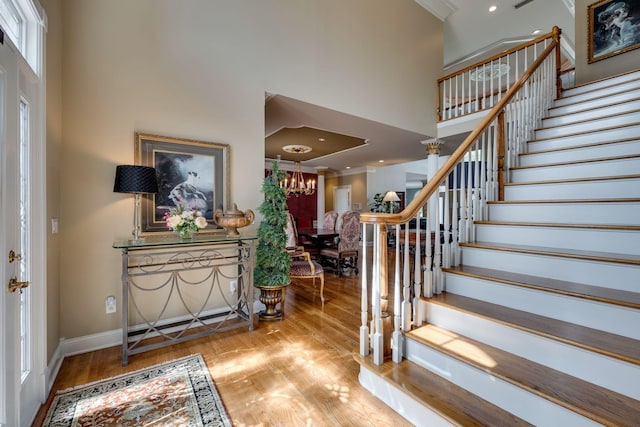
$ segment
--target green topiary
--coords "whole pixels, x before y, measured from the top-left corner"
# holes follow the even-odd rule
[[[287,219],[286,190],[280,187],[280,183],[285,177],[285,172],[279,169],[279,161],[273,161],[271,173],[264,180],[262,188],[265,199],[258,209],[263,217],[258,230],[258,236],[259,240],[256,255],[256,266],[254,270],[254,283],[256,287],[277,287],[289,284],[290,258],[285,249],[287,237],[285,231]]]

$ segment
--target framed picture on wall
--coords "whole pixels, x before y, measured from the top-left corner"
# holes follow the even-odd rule
[[[135,164],[154,167],[157,173],[159,193],[155,194],[143,195],[141,206],[141,223],[142,232],[163,232],[167,231],[164,215],[179,204],[188,209],[193,208],[201,211],[209,224],[202,232],[221,232],[225,230],[214,223],[213,216],[217,209],[225,210],[228,206],[229,194],[229,146],[225,144],[184,139],[141,133],[135,133]]]
[[[623,53],[640,47],[640,0],[601,0],[588,6],[588,62],[591,63]]]

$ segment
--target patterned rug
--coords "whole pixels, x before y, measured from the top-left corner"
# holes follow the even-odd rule
[[[207,368],[200,354],[197,354],[93,383],[58,392],[51,405],[43,426],[76,426],[81,427],[116,426],[232,426]]]

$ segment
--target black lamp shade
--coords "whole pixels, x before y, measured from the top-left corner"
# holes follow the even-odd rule
[[[134,165],[118,165],[116,168],[116,172],[113,192],[126,193],[157,193],[158,191],[157,178],[155,168],[146,166]]]

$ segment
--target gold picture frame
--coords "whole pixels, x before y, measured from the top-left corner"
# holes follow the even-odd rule
[[[179,203],[188,208],[194,207],[202,212],[209,225],[200,232],[224,232],[224,229],[216,224],[213,219],[214,214],[217,209],[227,210],[229,197],[229,146],[224,144],[135,132],[135,164],[154,167],[158,178],[158,194],[143,195],[141,203],[141,229],[142,233],[159,232],[168,232],[164,215]]]
[[[636,49],[640,47],[640,0],[601,0],[588,6],[588,64]]]

